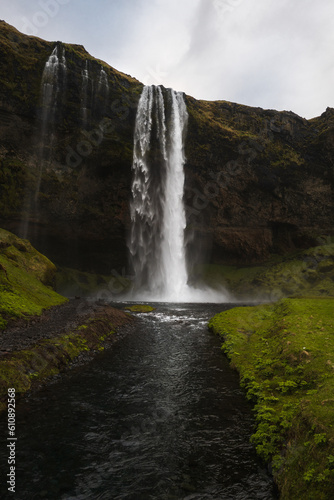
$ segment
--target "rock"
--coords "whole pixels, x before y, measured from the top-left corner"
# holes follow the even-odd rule
[[[318,272],[322,273],[326,273],[333,270],[334,268],[334,263],[333,259],[327,259],[320,262],[319,263],[317,268]]]

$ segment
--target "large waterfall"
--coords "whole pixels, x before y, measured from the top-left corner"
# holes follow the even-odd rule
[[[183,200],[184,190],[184,165],[185,161],[184,144],[188,115],[182,94],[159,86],[144,86],[138,106],[135,125],[131,211],[131,232],[129,242],[130,253],[135,277],[133,297],[146,300],[179,302],[196,301],[223,301],[223,296],[213,291],[196,289],[188,285],[184,232],[186,227],[186,220]]]

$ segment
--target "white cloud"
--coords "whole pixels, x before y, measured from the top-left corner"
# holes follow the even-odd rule
[[[32,20],[45,2],[62,2],[57,15],[49,18],[45,26],[38,28],[38,36],[51,40],[61,40],[82,44],[95,56],[105,60],[118,69],[134,76],[145,83],[162,83],[202,99],[223,99],[250,105],[278,109],[288,109],[307,117],[319,115],[328,106],[334,106],[332,82],[334,75],[334,34],[332,28],[334,13],[334,3],[329,0],[204,0],[89,0],[11,0],[2,7],[2,16],[19,29],[23,29],[23,18]]]

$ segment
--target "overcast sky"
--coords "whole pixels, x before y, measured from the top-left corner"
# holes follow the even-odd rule
[[[60,40],[65,42],[82,44],[94,56],[147,84],[161,84],[182,91],[199,99],[231,101],[249,105],[280,110],[290,110],[306,118],[318,116],[329,106],[334,107],[334,0],[28,0],[3,0],[0,9],[0,17],[25,33],[36,35],[47,40]]]

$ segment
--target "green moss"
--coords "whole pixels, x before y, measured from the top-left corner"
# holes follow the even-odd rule
[[[304,498],[309,499],[327,499],[334,486],[334,468],[328,464],[328,457],[334,456],[334,431],[333,420],[334,398],[334,299],[325,298],[301,299],[283,299],[275,304],[233,309],[215,316],[210,322],[209,327],[224,338],[222,348],[240,374],[241,384],[246,390],[247,397],[255,403],[256,427],[252,440],[258,453],[266,460],[272,460],[275,477],[280,488],[282,499]]]
[[[68,300],[57,294],[49,285],[52,283],[56,270],[55,266],[45,257],[35,250],[27,240],[23,240],[4,230],[0,229],[0,329],[5,328],[8,320],[14,318],[27,317],[33,315],[40,315],[43,310],[62,303]]]
[[[254,300],[261,299],[277,300],[286,296],[334,296],[334,243],[315,247],[305,251],[300,251],[284,256],[275,256],[260,266],[251,266],[245,267],[210,265],[204,267],[203,278],[205,282],[212,286],[223,285],[234,295],[238,298],[252,297]]]
[[[0,159],[0,189],[1,193],[0,204],[0,212],[3,218],[7,218],[14,215],[17,215],[21,209],[22,205],[22,200],[24,196],[24,190],[27,179],[27,168],[25,164],[18,159],[9,157],[5,159]]]
[[[144,313],[151,312],[155,310],[156,309],[151,306],[147,305],[135,305],[131,306],[128,306],[123,309],[133,312],[137,312]]]
[[[83,324],[79,326],[73,331],[57,337],[43,340],[31,348],[13,353],[0,360],[0,411],[4,410],[5,406],[4,402],[7,394],[8,387],[14,387],[18,395],[25,393],[37,382],[42,382],[60,372],[72,361],[82,353],[93,350],[103,350],[103,342],[115,333],[116,328],[111,317],[112,313],[107,312],[89,319]],[[127,322],[130,319],[124,314],[123,319],[117,318],[118,324]]]

